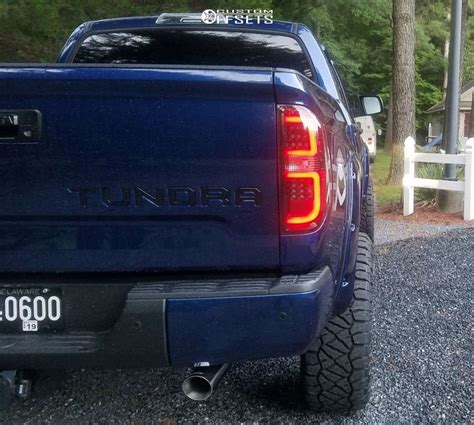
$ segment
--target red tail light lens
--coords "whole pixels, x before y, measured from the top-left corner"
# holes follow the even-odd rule
[[[305,107],[293,105],[279,105],[279,116],[280,146],[283,170],[282,171],[282,192],[284,225],[284,230],[288,232],[303,232],[317,228],[323,219],[326,205],[326,178],[327,174],[323,136],[320,123],[313,113]]]

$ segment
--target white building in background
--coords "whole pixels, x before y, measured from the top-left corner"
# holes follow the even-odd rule
[[[461,90],[460,107],[460,121],[458,139],[461,143],[463,147],[469,136],[470,123],[473,115],[472,110],[472,101],[474,89],[474,80],[463,86]],[[435,137],[442,133],[443,129],[444,113],[445,109],[444,100],[427,109],[427,114],[433,115],[430,119],[431,125],[431,133],[429,136]]]

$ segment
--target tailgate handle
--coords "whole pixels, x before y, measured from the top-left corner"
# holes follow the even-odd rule
[[[7,143],[36,143],[40,141],[41,135],[41,113],[37,110],[0,110],[0,143],[4,144]]]

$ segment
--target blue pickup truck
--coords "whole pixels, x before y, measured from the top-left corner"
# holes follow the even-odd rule
[[[363,407],[368,400],[372,277],[373,199],[367,150],[359,134],[340,79],[327,53],[305,25],[286,22],[205,24],[191,15],[167,14],[156,17],[124,18],[83,23],[73,32],[54,64],[7,64],[0,66],[0,364],[0,402],[6,405],[13,396],[27,397],[33,384],[28,371],[74,368],[194,367],[183,384],[183,391],[194,400],[207,400],[230,363],[301,354],[302,384],[308,405],[316,410],[345,411]],[[383,107],[378,96],[360,96],[364,116],[379,113]]]

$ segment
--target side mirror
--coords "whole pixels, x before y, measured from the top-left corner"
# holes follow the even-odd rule
[[[378,96],[360,96],[359,99],[365,114],[366,115],[375,115],[381,113],[383,110],[383,103],[382,99]]]

